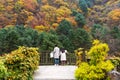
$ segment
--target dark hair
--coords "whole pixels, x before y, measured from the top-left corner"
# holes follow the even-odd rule
[[[61,51],[62,53],[65,52],[64,48],[62,48]]]
[[[64,51],[66,50],[62,50],[62,53],[66,52]]]

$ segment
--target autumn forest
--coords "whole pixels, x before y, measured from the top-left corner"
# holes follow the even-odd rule
[[[120,0],[0,0],[0,48],[0,52],[9,52],[15,49],[19,46],[23,45],[26,46],[39,47],[41,51],[52,50],[55,44],[57,44],[61,47],[65,47],[68,51],[72,52],[76,49],[81,47],[87,49],[89,49],[92,43],[92,40],[97,39],[108,44],[110,49],[109,53],[118,56],[120,56]]]

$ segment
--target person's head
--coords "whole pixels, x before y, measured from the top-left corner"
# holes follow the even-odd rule
[[[64,48],[62,48],[61,51],[63,54],[65,52]]]
[[[66,52],[64,51],[66,50],[62,50],[62,53]]]
[[[55,47],[57,47],[57,44],[55,44]]]

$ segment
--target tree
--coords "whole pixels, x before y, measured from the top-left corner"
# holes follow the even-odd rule
[[[94,24],[94,25],[91,29],[91,33],[94,39],[105,40],[105,37],[107,34],[108,33],[107,28],[106,28],[99,24]]]
[[[62,47],[61,43],[60,43],[57,35],[45,32],[41,32],[43,33],[40,33],[40,51],[44,52],[45,51],[52,51],[54,47],[56,44],[60,47]]]
[[[48,5],[45,5],[41,6],[41,12],[45,14],[45,17],[42,17],[46,19],[44,19],[46,22],[46,26],[49,26],[50,28],[50,24],[51,25],[55,22],[56,18],[56,8],[52,6],[47,4]]]
[[[87,4],[85,0],[79,0],[79,6],[82,11],[86,14],[88,12],[88,8]]]
[[[118,26],[119,25],[120,17],[120,9],[115,9],[111,11],[108,13],[109,22],[110,20],[111,24],[111,25]]]
[[[120,29],[118,27],[114,27],[111,31],[111,35],[115,38],[120,39]]]
[[[20,26],[13,27],[15,26],[8,28],[4,28],[0,30],[0,49],[1,55],[3,53],[7,53],[18,48],[18,46],[22,46],[35,47],[39,47],[40,46],[40,42],[39,38],[40,40],[38,32],[30,28],[26,28],[22,25]]]
[[[89,35],[85,30],[81,28],[77,28],[76,30],[70,30],[69,35],[69,40],[71,40],[73,47],[74,45],[74,50],[80,47],[85,48],[85,49],[89,48],[91,43],[91,39]]]
[[[75,21],[77,22],[78,26],[79,27],[83,27],[86,23],[85,17],[80,13],[77,13],[75,16]]]
[[[58,35],[59,39],[59,40],[63,46],[63,48],[64,48],[70,52],[73,52],[74,51],[74,47],[71,41],[68,36],[64,35]]]
[[[71,23],[64,19],[65,20],[62,20],[56,30],[57,33],[59,34],[68,35],[70,29],[72,29],[72,27]]]

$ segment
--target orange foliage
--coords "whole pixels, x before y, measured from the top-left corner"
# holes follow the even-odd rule
[[[88,32],[90,32],[90,27],[89,27],[85,25],[83,28]]]
[[[42,11],[45,15],[44,19],[47,23],[48,24],[53,23],[55,21],[56,13],[55,14],[56,8],[54,7],[49,5],[45,5],[41,7],[41,13]]]
[[[38,6],[37,1],[38,0],[23,0],[24,2],[25,9],[31,10],[32,11],[36,10],[36,6]]]
[[[77,25],[77,23],[74,18],[75,17],[71,17],[67,18],[64,18],[68,21],[71,22],[72,25],[75,26]]]
[[[116,9],[112,10],[110,13],[109,11],[108,17],[114,21],[120,21],[120,9]]]
[[[7,6],[6,9],[8,11],[12,11],[13,7],[14,6]]]

